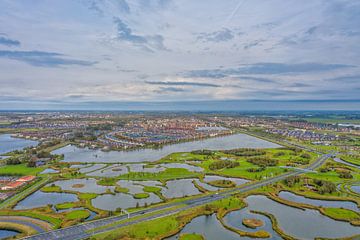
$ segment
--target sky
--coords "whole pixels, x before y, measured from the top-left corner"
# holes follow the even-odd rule
[[[360,1],[346,0],[180,0],[0,0],[0,109],[99,109],[128,109],[135,106],[145,109],[168,106],[169,109],[189,108],[224,109],[291,109],[298,108],[346,110],[360,110]]]

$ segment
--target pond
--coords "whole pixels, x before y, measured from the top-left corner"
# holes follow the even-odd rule
[[[54,182],[48,185],[49,187],[51,184],[55,184],[57,186],[61,187],[62,190],[72,191],[76,192],[87,193],[96,193],[98,194],[105,193],[109,190],[113,192],[115,188],[114,186],[105,186],[99,185],[97,184],[97,180],[92,178],[88,178],[90,179],[78,179],[62,180]]]
[[[100,209],[110,211],[114,211],[118,208],[126,209],[131,208],[135,208],[138,203],[140,207],[144,206],[145,204],[149,205],[153,203],[157,203],[162,201],[158,196],[152,193],[149,193],[149,197],[144,199],[135,199],[132,195],[123,193],[116,193],[115,195],[109,194],[107,194],[101,195],[92,200],[92,205],[97,208]]]
[[[106,167],[106,164],[93,164],[93,165],[86,167],[80,168],[79,171],[81,173],[89,173],[103,168]]]
[[[162,167],[169,168],[181,168],[186,169],[191,172],[203,172],[204,170],[203,168],[184,163],[164,163],[166,164],[161,164]]]
[[[142,172],[157,173],[165,170],[165,168],[159,165],[155,165],[137,164],[127,164],[129,165],[125,165],[130,169],[131,172]]]
[[[217,180],[229,180],[233,182],[238,186],[246,183],[250,181],[245,179],[239,178],[226,177],[220,176],[210,175],[206,175],[203,179],[204,182],[209,182]]]
[[[313,239],[317,237],[326,238],[339,238],[351,236],[358,234],[360,234],[360,227],[356,227],[346,222],[336,221],[321,214],[316,210],[311,210],[309,209],[303,210],[287,206],[274,201],[264,196],[256,195],[245,198],[245,200],[248,204],[248,209],[269,213],[275,216],[281,229],[288,234],[299,239]]]
[[[102,168],[98,170],[88,173],[87,176],[107,177],[115,177],[128,173],[128,169],[127,167],[123,165],[115,164],[116,165],[112,165],[105,168]]]
[[[286,200],[299,203],[303,203],[311,205],[321,207],[319,206],[326,207],[339,208],[343,208],[356,211],[360,211],[359,210],[357,206],[358,205],[353,202],[349,201],[341,201],[321,200],[308,198],[286,191],[282,191],[279,193],[279,197]]]
[[[231,231],[222,226],[222,225],[217,219],[215,214],[208,216],[200,216],[195,218],[189,223],[177,234],[173,236],[166,238],[168,240],[174,240],[179,239],[180,234],[188,233],[192,233],[201,234],[207,240],[217,240],[221,239],[226,240],[237,240],[241,237],[238,234]],[[242,237],[241,239],[250,239],[252,238]]]
[[[67,212],[78,210],[85,210],[89,212],[90,213],[89,217],[86,218],[85,221],[89,221],[93,219],[94,219],[97,214],[97,213],[88,209],[83,207],[79,207],[66,209],[57,210],[55,209],[57,208],[53,207],[54,212],[58,213]]]
[[[0,229],[0,239],[8,239],[8,238],[16,236],[18,233],[19,235],[19,232],[11,230]]]
[[[249,180],[238,178],[225,177],[219,176],[207,175],[203,178],[203,182],[202,182],[199,180],[195,180],[196,183],[200,186],[209,191],[217,191],[225,188],[217,187],[213,186],[207,183],[208,182],[216,180],[229,180],[233,182],[238,186],[243,184],[249,182]]]
[[[360,185],[353,185],[355,186],[351,186],[351,190],[355,192],[356,193],[360,194]]]
[[[39,173],[42,174],[48,174],[59,173],[59,171],[54,169],[49,168],[47,169],[46,169]]]
[[[122,187],[129,189],[129,192],[127,193],[134,194],[141,193],[145,192],[143,190],[144,186],[153,186],[161,188],[163,188],[162,183],[158,181],[148,181],[150,180],[145,181],[141,181],[125,180],[120,180],[116,183]]]
[[[64,154],[64,162],[105,162],[109,163],[111,162],[115,163],[124,162],[138,162],[155,161],[172,153],[177,152],[189,152],[195,150],[205,149],[214,150],[226,150],[238,148],[276,148],[280,145],[244,134],[235,134],[226,136],[212,138],[190,142],[166,145],[158,149],[143,149],[127,151],[116,151],[104,152],[99,149],[79,148],[73,145],[69,145],[51,152],[54,154]]]
[[[282,237],[273,230],[271,220],[267,217],[263,215],[259,214],[251,213],[248,208],[244,208],[244,209],[233,211],[227,214],[224,218],[225,223],[230,226],[237,229],[247,232],[255,232],[261,230],[263,230],[271,234],[271,239],[282,239]],[[243,219],[258,219],[262,221],[263,222],[263,226],[255,228],[256,229],[247,227],[242,224]]]
[[[358,165],[353,164],[345,161],[339,158],[334,158],[333,160],[336,162],[341,163],[348,166],[353,167],[360,169],[360,166]]]
[[[167,198],[176,198],[194,195],[200,194],[201,192],[194,186],[193,181],[197,179],[180,179],[178,180],[171,180],[166,182],[166,187],[162,189],[161,194]]]
[[[62,193],[46,193],[42,192],[39,190],[19,202],[14,208],[15,210],[30,209],[34,208],[43,207],[49,204],[55,205],[58,204],[68,202],[74,202],[78,201],[76,194]]]
[[[16,150],[20,150],[26,147],[34,146],[38,145],[38,141],[29,140],[25,139],[11,137],[11,134],[1,134],[0,137],[0,155],[3,154]]]
[[[142,193],[144,192],[143,189],[144,186],[141,185],[140,186],[138,181],[126,180],[121,180],[116,183],[121,187],[129,189],[129,193],[132,194]]]

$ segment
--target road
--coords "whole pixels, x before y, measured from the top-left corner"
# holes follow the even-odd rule
[[[166,216],[198,206],[228,197],[235,193],[243,193],[280,181],[290,176],[294,176],[299,175],[310,170],[314,170],[320,166],[329,158],[333,156],[333,154],[325,154],[321,156],[313,163],[303,170],[299,169],[271,178],[257,182],[247,184],[216,194],[208,195],[188,200],[185,200],[180,202],[167,204],[145,210],[132,213],[130,219],[125,223],[120,223],[116,224],[116,222],[127,219],[127,215],[115,216],[84,223],[69,227],[38,234],[23,239],[30,240],[56,240],[60,239],[65,240],[70,240],[83,239],[99,233],[106,232],[118,228],[133,224]],[[186,204],[186,206],[167,211],[163,211],[159,214],[154,212],[177,206],[183,205]],[[132,218],[149,213],[155,213],[150,216],[144,216],[143,218],[131,220]],[[99,227],[103,227],[101,230],[94,230],[99,228]],[[106,227],[104,226],[111,224],[113,226]]]

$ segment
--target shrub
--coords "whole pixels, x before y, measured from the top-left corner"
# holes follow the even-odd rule
[[[239,149],[224,151],[227,153],[232,154],[238,156],[258,156],[266,154],[266,151],[260,149],[256,149],[244,148],[243,149]]]
[[[255,157],[251,158],[248,158],[247,160],[248,162],[261,167],[274,166],[276,166],[278,164],[278,160],[264,157]]]
[[[313,180],[314,184],[318,186],[318,190],[320,194],[322,194],[331,193],[336,191],[336,185],[333,183],[328,181],[315,179]]]
[[[238,162],[229,160],[221,160],[213,162],[209,165],[209,169],[212,170],[217,170],[225,168],[232,168],[236,167],[240,165]]]
[[[300,177],[298,176],[289,176],[291,177],[286,177],[288,178],[284,179],[284,184],[289,187],[293,187],[295,184],[300,182]]]
[[[353,178],[352,174],[348,171],[341,171],[340,173],[339,171],[339,176],[340,178],[351,179]]]

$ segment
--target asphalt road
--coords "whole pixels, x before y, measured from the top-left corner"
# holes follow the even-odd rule
[[[72,240],[83,239],[99,233],[105,232],[129,225],[170,215],[181,211],[228,197],[235,193],[244,193],[282,180],[288,177],[302,174],[304,171],[296,168],[295,170],[278,176],[261,181],[247,184],[227,191],[223,191],[218,194],[214,194],[200,197],[175,203],[168,204],[137,212],[131,213],[130,220],[125,223],[114,224],[113,226],[107,227],[94,231],[94,229],[108,225],[127,218],[127,216],[125,215],[110,217],[89,222],[65,228],[38,234],[23,239],[32,240]],[[313,163],[306,168],[308,170],[314,170],[323,164],[328,158],[332,157],[333,154],[324,154]],[[186,203],[186,207],[179,208],[148,216],[135,220],[131,220],[131,218],[148,213],[153,213],[159,210],[163,210],[170,207],[182,205]]]

